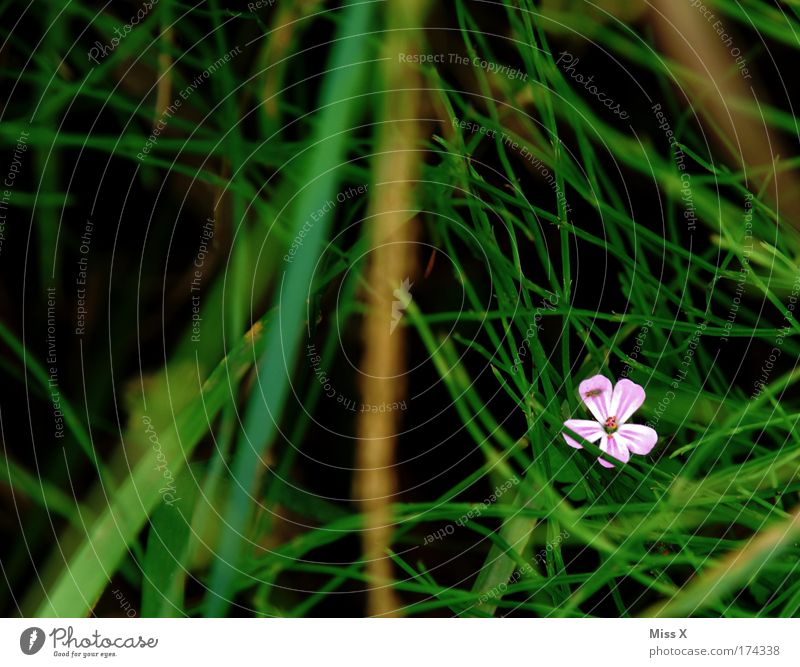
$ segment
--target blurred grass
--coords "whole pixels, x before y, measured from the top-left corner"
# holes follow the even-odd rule
[[[525,70],[527,82],[471,67],[465,72],[419,66],[437,131],[421,149],[418,191],[429,240],[450,263],[447,288],[464,290],[465,306],[459,312],[447,298],[411,304],[401,325],[424,353],[453,406],[446,416],[473,469],[427,498],[393,503],[395,584],[410,614],[585,616],[598,613],[793,617],[800,607],[796,521],[798,497],[797,370],[799,322],[785,307],[797,279],[798,238],[781,212],[755,190],[752,217],[753,254],[745,253],[743,203],[753,178],[720,158],[679,87],[694,75],[659,52],[642,15],[632,10],[624,23],[582,2],[504,2],[503,32],[478,2],[453,2],[454,43],[432,28],[427,43]],[[359,534],[364,518],[350,507],[293,487],[305,453],[282,442],[306,443],[323,391],[296,363],[303,338],[319,319],[336,318],[337,331],[360,321],[363,239],[339,234],[351,221],[334,215],[313,226],[295,263],[281,259],[309,216],[347,183],[371,182],[363,159],[375,148],[372,96],[385,88],[374,66],[384,27],[375,6],[354,2],[332,12],[307,2],[283,24],[266,14],[238,16],[212,1],[203,9],[163,0],[97,67],[86,63],[84,45],[71,46],[67,21],[92,22],[91,39],[105,39],[128,11],[98,12],[80,3],[35,10],[30,19],[46,36],[35,52],[14,33],[0,71],[7,84],[27,89],[36,113],[12,95],[4,107],[0,138],[7,147],[29,126],[33,176],[14,191],[14,205],[34,216],[35,289],[70,278],[74,230],[61,220],[85,207],[72,190],[79,164],[99,178],[98,192],[120,177],[103,171],[111,163],[134,174],[133,214],[143,191],[154,200],[138,270],[145,293],[153,276],[144,255],[162,249],[174,178],[181,178],[178,217],[209,209],[215,216],[222,269],[205,277],[203,342],[195,345],[184,319],[156,367],[125,368],[141,395],[122,407],[63,392],[70,471],[81,470],[93,487],[76,498],[54,463],[29,469],[5,408],[0,475],[15,499],[31,500],[59,525],[63,537],[24,596],[26,612],[41,616],[89,615],[115,576],[140,595],[142,615],[220,615],[245,610],[256,615],[313,615],[328,596],[361,589],[370,582],[360,559],[340,563],[321,557]],[[609,472],[595,465],[596,447],[574,452],[560,437],[564,418],[583,415],[574,387],[595,372],[617,378],[626,360],[649,397],[636,419],[656,419],[660,440],[652,455]],[[169,55],[172,95],[237,44],[254,49],[207,80],[143,164],[135,158],[152,127],[161,55]],[[796,57],[798,17],[758,1],[707,3],[742,30]],[[594,40],[596,61],[579,53],[584,68],[637,111],[631,128],[606,113],[555,64],[561,49],[581,51],[583,40]],[[48,402],[47,373],[13,317],[0,327],[10,357],[2,372]],[[160,484],[140,421],[151,414],[173,474],[186,495],[178,515],[160,501]],[[661,102],[684,152],[699,224],[691,234],[684,225],[680,172],[649,107]],[[424,536],[476,508],[488,487],[519,477],[518,491],[486,509],[445,543],[419,548]],[[738,111],[778,132],[796,134],[796,120],[777,91],[770,99],[734,102]],[[760,366],[783,331],[782,362],[757,398],[744,363]],[[133,282],[123,297],[158,328],[169,315],[147,311]],[[501,137],[527,148],[554,176],[560,199],[535,167]],[[298,375],[305,377],[305,412],[286,400]],[[685,376],[672,388],[699,325],[705,325]],[[496,131],[495,139],[452,127],[453,117]],[[328,287],[343,283],[335,315],[320,305]],[[337,357],[337,338],[331,330],[320,349],[327,368]],[[750,266],[733,326],[728,325],[742,266]],[[652,322],[638,358],[628,357],[638,331]],[[279,516],[286,510],[305,528],[286,533]],[[315,590],[288,595],[295,581],[317,581]],[[100,450],[97,432],[110,431],[118,446]],[[760,45],[746,55],[769,75]],[[136,356],[112,340],[112,357]],[[325,49],[305,53],[309,43],[331,40]],[[201,447],[208,464],[188,467]],[[663,415],[655,411],[671,390],[675,393]],[[796,170],[797,157],[788,155],[781,166]],[[512,370],[520,349],[526,350],[518,373]],[[91,128],[74,121],[89,110]],[[629,69],[612,70],[601,54]],[[186,594],[199,581],[208,592]],[[52,522],[36,527],[42,541]]]
[[[242,538],[252,507],[251,503],[258,471],[265,451],[277,434],[277,424],[289,393],[291,370],[300,348],[301,335],[307,321],[307,301],[303,296],[312,280],[326,237],[327,225],[324,219],[313,224],[303,240],[304,251],[292,262],[281,277],[280,291],[276,298],[279,315],[267,330],[265,350],[259,358],[256,383],[245,411],[243,429],[238,440],[232,471],[233,480],[225,514],[225,524],[210,584],[208,614],[214,616],[222,615],[230,603],[229,596],[236,578],[241,572],[238,568]],[[358,96],[368,77],[368,56],[365,38],[361,35],[369,27],[372,10],[368,4],[351,2],[346,4],[340,33],[333,47],[326,76],[320,94],[319,115],[309,148],[298,157],[304,164],[297,170],[309,178],[307,186],[298,192],[296,201],[288,202],[297,235],[320,203],[334,199],[342,179],[341,162],[345,159],[349,133],[359,118]]]

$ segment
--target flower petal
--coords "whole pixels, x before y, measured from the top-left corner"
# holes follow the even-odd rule
[[[617,439],[616,434],[612,435],[607,435],[603,436],[600,446],[601,450],[608,453],[612,457],[623,463],[627,463],[630,457],[627,447]],[[611,468],[616,466],[602,458],[597,459],[604,467]]]
[[[627,379],[623,379],[618,382],[614,388],[610,403],[610,414],[616,417],[617,424],[622,424],[641,406],[644,401],[646,396],[645,391],[641,386]]]
[[[565,421],[564,425],[588,441],[593,443],[599,440],[605,433],[603,427],[598,422],[591,420],[571,419]],[[565,433],[562,433],[568,445],[580,449],[583,447],[576,440]]]
[[[636,424],[625,424],[620,426],[616,434],[617,439],[631,452],[638,455],[645,455],[649,453],[655,445],[658,437],[656,431],[650,427]]]
[[[581,398],[586,406],[597,420],[603,424],[608,418],[612,395],[612,385],[610,380],[602,375],[596,375],[581,382],[579,386],[579,390]]]

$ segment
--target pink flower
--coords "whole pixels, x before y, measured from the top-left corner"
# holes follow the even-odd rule
[[[630,453],[645,455],[651,451],[657,440],[657,432],[649,426],[625,423],[642,404],[646,396],[644,388],[627,379],[620,380],[612,390],[611,381],[602,375],[596,375],[580,383],[579,390],[582,400],[597,421],[578,419],[571,419],[564,422],[565,426],[591,443],[600,442],[599,448],[613,458],[623,463],[629,461]],[[579,450],[582,446],[575,440],[564,432],[566,443]],[[613,468],[613,464],[601,457],[597,459],[604,467]]]

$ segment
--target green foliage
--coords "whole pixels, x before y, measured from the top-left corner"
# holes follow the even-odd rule
[[[793,311],[798,291],[798,234],[754,176],[729,165],[681,94],[687,72],[660,52],[650,31],[564,3],[503,2],[504,14],[487,18],[479,3],[458,0],[452,4],[452,32],[419,29],[429,52],[456,51],[467,59],[510,65],[526,75],[515,79],[476,65],[419,66],[429,104],[429,138],[419,147],[418,212],[436,259],[435,297],[412,301],[402,322],[412,361],[426,360],[431,390],[445,397],[448,437],[458,442],[464,457],[429,474],[437,483],[392,501],[394,585],[411,615],[636,615],[795,616],[800,608],[797,397],[800,322]],[[42,338],[44,289],[52,283],[74,293],[74,262],[81,227],[62,222],[62,216],[99,216],[110,239],[132,220],[142,238],[119,275],[112,270],[123,243],[108,255],[107,313],[95,305],[99,337],[71,348],[99,365],[61,392],[66,429],[63,460],[38,464],[15,441],[25,432],[4,407],[0,483],[44,520],[31,534],[32,544],[60,538],[24,591],[23,614],[71,617],[115,611],[99,604],[112,581],[121,580],[141,599],[142,616],[225,615],[314,615],[335,595],[357,595],[370,584],[354,547],[365,523],[358,507],[312,489],[305,467],[324,449],[346,446],[316,422],[330,401],[302,356],[307,338],[315,334],[324,369],[342,362],[339,333],[359,328],[363,310],[366,201],[339,208],[303,233],[311,214],[350,184],[373,183],[368,161],[375,149],[374,101],[386,86],[374,65],[384,20],[369,4],[349,2],[340,10],[298,15],[288,32],[280,13],[238,14],[217,1],[195,10],[180,2],[161,0],[153,13],[95,65],[85,55],[95,38],[107,41],[128,9],[98,12],[77,2],[36,8],[30,18],[46,37],[34,53],[5,20],[2,29],[15,59],[2,62],[4,83],[26,89],[26,104],[13,93],[4,109],[0,140],[8,148],[27,130],[32,158],[13,192],[13,207],[33,218],[24,296],[36,305],[33,334]],[[569,449],[562,438],[564,419],[587,416],[575,391],[580,380],[600,372],[615,380],[624,372],[648,392],[635,421],[652,423],[660,438],[652,454],[608,471],[595,464],[598,448]],[[48,369],[22,318],[2,322],[4,380],[49,407]],[[796,56],[797,12],[752,1],[708,4],[740,30]],[[182,289],[196,250],[195,226],[177,228],[202,210],[217,220],[215,268],[203,273],[202,342],[195,341],[187,313],[190,291],[170,302],[170,283]],[[580,65],[628,106],[631,123],[620,121],[565,72],[559,53],[588,51]],[[200,76],[202,82],[144,160],[137,157],[153,131],[159,85],[175,100]],[[735,104],[776,134],[796,132],[796,120],[778,95]],[[150,422],[182,500],[174,507],[165,501],[164,478],[154,467],[153,441],[143,419]],[[100,210],[73,191],[71,180],[91,169],[95,191],[123,202]],[[481,503],[492,489],[514,478],[520,485],[494,503]],[[652,109],[658,102],[678,142],[671,147]],[[201,72],[240,45],[244,52],[203,79]],[[63,306],[60,364],[66,355],[70,305]],[[90,23],[90,39],[75,45],[70,27]],[[177,269],[164,257],[187,249],[192,257]],[[769,64],[760,47],[746,54],[755,68]],[[67,486],[67,475],[79,471],[89,490]],[[294,262],[283,260],[302,232],[303,244]],[[95,280],[100,281],[101,250],[91,250]],[[425,538],[445,526],[457,526],[443,540]],[[726,571],[726,558],[741,551],[743,562]],[[796,169],[797,157],[781,155],[783,169]],[[687,223],[687,196],[699,222]],[[89,112],[98,128],[74,119]]]

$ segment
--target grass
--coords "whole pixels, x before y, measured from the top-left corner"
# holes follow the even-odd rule
[[[424,91],[423,129],[415,205],[424,230],[412,299],[400,323],[408,351],[408,402],[396,457],[402,492],[391,500],[391,559],[402,615],[632,616],[636,615],[795,616],[800,608],[797,401],[799,341],[797,220],[776,205],[769,164],[737,165],[709,101],[686,93],[703,75],[672,58],[647,15],[621,21],[582,2],[457,2],[416,31],[427,51],[510,65],[527,76],[513,79],[473,64],[408,65]],[[19,222],[0,249],[23,299],[1,322],[4,380],[17,394],[1,402],[0,487],[10,510],[0,562],[7,583],[0,596],[6,613],[40,616],[120,615],[110,590],[121,587],[141,615],[360,615],[371,583],[358,540],[367,522],[350,496],[355,424],[308,364],[306,345],[313,342],[336,396],[366,402],[356,383],[368,272],[367,195],[341,202],[336,195],[364,183],[374,193],[379,98],[385,91],[378,64],[387,21],[378,2],[235,14],[214,1],[203,7],[165,0],[97,66],[85,57],[94,40],[107,41],[129,10],[100,11],[69,1],[51,32],[55,10],[35,6],[26,17],[44,37],[36,48],[10,28],[15,10],[4,4],[2,76],[11,93],[3,108],[0,139],[11,152],[22,130],[30,131],[30,148],[9,200]],[[609,471],[596,464],[597,447],[573,450],[562,441],[564,419],[585,416],[576,384],[597,372],[616,380],[623,372],[646,389],[647,399],[633,421],[652,423],[660,438],[652,454]],[[706,3],[748,43],[747,61],[771,95],[726,102],[779,140],[798,131],[770,52],[795,56],[798,15],[793,7],[750,1]],[[204,79],[142,161],[137,156],[152,130],[157,91],[169,90],[171,99],[237,45],[244,51]],[[97,223],[89,257],[89,334],[74,336],[77,261],[86,216]],[[193,339],[191,281],[202,219],[215,218],[214,245],[201,269],[201,340]],[[556,61],[564,50],[580,57],[577,68],[631,112],[626,123],[610,113]],[[45,363],[46,286],[58,285],[57,364]],[[167,505],[144,420],[152,423],[181,500]],[[66,429],[63,441],[52,438],[50,365],[56,366]],[[672,148],[651,107],[659,103],[678,142]],[[519,483],[492,503],[484,500],[510,479]],[[778,168],[796,172],[797,158],[781,154]],[[294,262],[283,258],[301,238]],[[450,526],[443,539],[424,538]],[[315,219],[328,200],[337,206]]]

